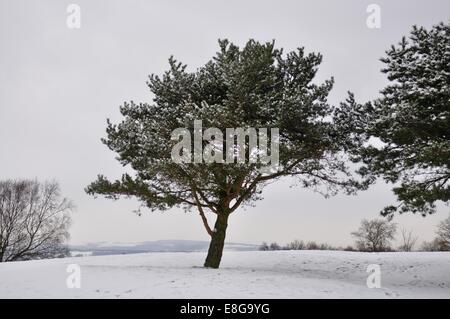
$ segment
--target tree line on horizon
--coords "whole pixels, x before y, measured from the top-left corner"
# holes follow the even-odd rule
[[[400,245],[395,249],[392,243],[398,231],[397,224],[391,221],[383,219],[362,220],[361,224],[358,230],[351,233],[352,236],[356,238],[355,246],[350,245],[343,247],[335,246],[325,243],[318,243],[315,241],[305,241],[297,239],[283,246],[275,242],[268,243],[264,242],[259,246],[259,250],[264,251],[289,250],[330,250],[349,251],[372,252],[389,252],[398,251],[409,252],[417,250],[420,251],[450,251],[450,215],[437,225],[436,236],[431,242],[424,241],[419,249],[415,249],[419,238],[412,230],[400,229]]]

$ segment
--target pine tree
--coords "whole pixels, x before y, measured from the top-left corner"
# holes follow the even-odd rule
[[[338,108],[327,104],[327,97],[333,85],[332,78],[321,84],[312,82],[323,57],[318,53],[305,54],[303,47],[284,55],[281,49],[274,49],[274,42],[264,44],[251,40],[242,49],[226,40],[220,40],[220,50],[213,59],[194,72],[188,72],[187,67],[173,58],[169,59],[170,69],[161,77],[151,74],[148,86],[155,97],[152,103],[125,103],[120,109],[124,118],[120,124],[111,124],[108,119],[107,136],[103,141],[111,150],[117,153],[120,163],[131,168],[135,175],[126,174],[119,180],[112,182],[102,175],[85,190],[92,195],[100,194],[115,199],[122,195],[136,197],[152,210],[166,210],[172,207],[182,207],[187,210],[196,209],[211,240],[205,266],[217,268],[220,263],[229,216],[241,206],[250,204],[261,198],[261,190],[267,184],[285,176],[294,176],[303,187],[316,189],[329,196],[340,190],[349,193],[368,187],[367,181],[353,179],[346,164],[346,159],[361,143],[352,123],[354,101],[352,96]],[[227,128],[278,128],[280,133],[279,140],[279,163],[274,170],[263,172],[261,162],[251,162],[226,164],[214,163],[176,163],[171,160],[171,151],[174,144],[170,133],[179,128],[185,128],[194,133],[194,120],[202,120],[203,128],[214,127],[223,131]],[[210,227],[206,214],[216,215],[215,226]],[[211,146],[212,141],[203,141],[203,146]],[[245,154],[250,153],[248,141],[245,147]]]
[[[363,157],[367,166],[362,172],[383,177],[387,182],[396,183],[393,189],[400,203],[385,208],[381,214],[392,217],[395,212],[418,212],[424,215],[435,212],[436,202],[448,202],[450,198],[450,33],[449,24],[440,23],[429,30],[414,26],[409,39],[403,38],[399,44],[386,52],[387,56],[380,60],[386,65],[382,72],[386,73],[390,84],[381,92],[382,96],[371,105],[365,105],[367,134],[376,142],[363,149]]]

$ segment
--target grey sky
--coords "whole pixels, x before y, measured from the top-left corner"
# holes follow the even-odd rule
[[[290,51],[301,45],[308,51],[319,51],[325,56],[318,75],[319,81],[334,75],[336,84],[330,97],[330,103],[337,103],[345,97],[347,89],[353,91],[360,102],[374,98],[386,82],[379,59],[387,48],[409,32],[413,24],[429,26],[449,19],[450,1],[422,1],[286,1],[228,1],[207,0],[197,1],[113,1],[109,0],[63,1],[0,0],[0,178],[58,179],[65,195],[77,204],[72,231],[72,242],[113,241],[129,242],[162,239],[209,239],[196,212],[186,213],[176,209],[162,213],[151,213],[144,210],[141,218],[131,212],[139,206],[135,199],[114,201],[86,196],[83,190],[100,172],[111,178],[119,177],[124,170],[114,159],[115,155],[99,141],[105,135],[106,117],[116,122],[120,120],[119,105],[129,100],[150,102],[152,97],[145,84],[149,73],[161,74],[167,67],[167,59],[171,54],[194,69],[205,63],[218,49],[217,38],[226,38],[241,45],[251,38],[263,41],[276,40],[276,45]],[[283,243],[293,239],[316,240],[341,245],[352,243],[350,232],[356,229],[361,219],[376,217],[379,210],[393,200],[389,186],[382,182],[355,197],[341,196],[325,199],[309,190],[289,188],[290,182],[286,180],[269,186],[263,193],[265,198],[253,207],[238,210],[230,218],[227,239],[234,242],[259,243],[263,241],[277,241]],[[397,216],[395,220],[403,227],[413,229],[423,241],[431,239],[437,222],[446,217],[449,207],[441,206],[436,214],[425,219],[418,215]],[[381,6],[382,29],[366,28],[366,6],[374,2]],[[68,29],[66,25],[66,8],[71,2],[81,6],[81,29]]]

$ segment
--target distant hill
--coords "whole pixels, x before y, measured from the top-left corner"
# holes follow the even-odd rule
[[[108,242],[91,243],[80,245],[73,245],[69,246],[72,256],[81,256],[92,255],[96,256],[101,255],[109,255],[130,254],[150,252],[191,252],[206,251],[209,246],[209,242],[205,241],[181,240],[160,240],[158,241],[149,241],[138,243],[106,243]],[[225,243],[225,250],[232,251],[251,251],[258,250],[258,245],[237,243]]]

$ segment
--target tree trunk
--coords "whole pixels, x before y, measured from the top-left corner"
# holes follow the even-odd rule
[[[225,213],[218,213],[214,228],[213,233],[208,251],[207,257],[204,264],[204,267],[213,268],[219,268],[220,263],[224,246],[228,217],[229,215]]]

